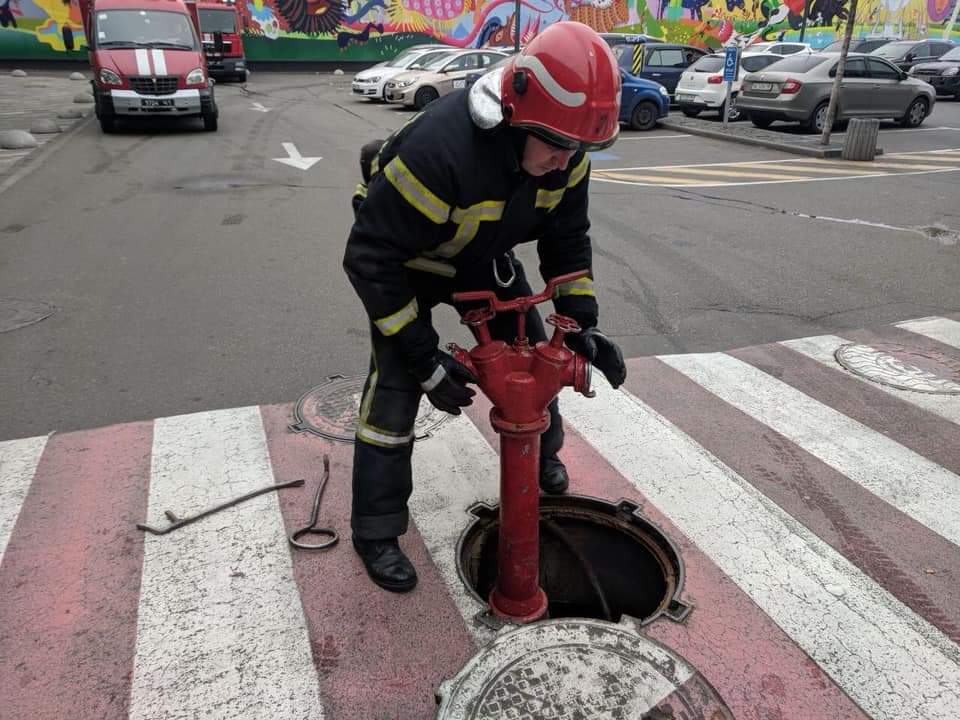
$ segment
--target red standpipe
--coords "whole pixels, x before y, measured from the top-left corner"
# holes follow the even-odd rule
[[[500,301],[492,291],[456,293],[453,298],[455,302],[484,301],[486,306],[466,313],[462,321],[471,328],[478,345],[468,352],[452,343],[449,347],[455,358],[472,370],[479,380],[479,387],[494,404],[489,418],[501,441],[500,514],[497,581],[488,599],[490,606],[497,615],[514,622],[526,623],[542,618],[547,611],[548,599],[539,584],[539,480],[540,436],[549,426],[550,418],[547,406],[564,386],[570,386],[590,398],[590,364],[564,346],[564,335],[581,330],[572,318],[553,314],[546,321],[555,328],[551,339],[531,347],[525,333],[526,312],[533,306],[553,298],[558,286],[586,276],[586,271],[555,277],[539,295]],[[512,345],[491,338],[487,323],[499,312],[517,311],[517,337]]]

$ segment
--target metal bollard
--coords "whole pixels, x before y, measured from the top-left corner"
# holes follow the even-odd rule
[[[858,161],[873,161],[875,156],[880,123],[878,119],[860,118],[850,119],[842,150],[842,159]]]

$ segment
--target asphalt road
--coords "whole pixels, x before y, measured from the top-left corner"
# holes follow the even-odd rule
[[[8,231],[0,236],[0,297],[52,303],[58,312],[35,325],[0,334],[0,440],[204,410],[290,401],[331,374],[360,374],[367,364],[366,318],[340,267],[351,216],[349,197],[358,179],[357,150],[365,140],[384,136],[411,116],[409,112],[351,97],[348,76],[256,73],[247,87],[217,86],[222,125],[213,135],[188,122],[177,128],[137,128],[105,137],[94,122],[85,124],[0,196],[0,216]],[[629,356],[719,350],[960,310],[958,247],[960,172],[948,172],[714,187],[663,187],[593,182],[591,211],[603,329],[616,336]],[[791,156],[658,130],[648,134],[627,133],[607,154],[594,158],[594,169],[779,161]],[[884,126],[880,143],[889,154],[960,148],[960,102],[942,101],[919,132]],[[323,157],[307,171],[275,161],[288,155],[282,143],[293,143],[304,157]],[[467,339],[453,313],[437,314],[444,339]]]

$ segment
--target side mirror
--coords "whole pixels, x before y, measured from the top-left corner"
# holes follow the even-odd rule
[[[913,61],[916,57],[915,53],[910,52],[906,55],[904,59],[906,61]]]
[[[908,73],[901,71],[899,78],[899,82],[900,81],[906,80],[910,78],[910,76]]]

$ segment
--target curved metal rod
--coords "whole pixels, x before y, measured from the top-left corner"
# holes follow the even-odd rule
[[[324,453],[323,460],[324,471],[315,494],[311,517],[308,525],[292,533],[287,540],[294,547],[305,550],[317,550],[329,548],[338,543],[339,539],[338,533],[331,528],[324,528],[316,527],[318,520],[321,501],[330,472],[330,465],[329,456]],[[301,543],[299,539],[306,535],[318,535],[327,536],[329,539],[316,544]]]

